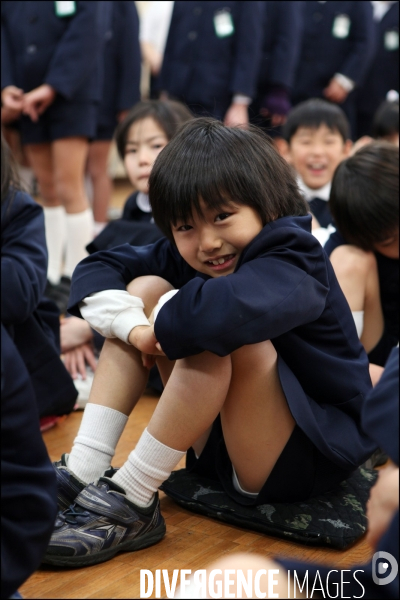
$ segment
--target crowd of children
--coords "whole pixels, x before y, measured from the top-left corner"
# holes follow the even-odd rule
[[[5,540],[8,575],[1,582],[7,598],[41,562],[64,567],[89,566],[161,541],[166,530],[157,491],[186,453],[188,471],[217,480],[238,505],[304,501],[334,488],[370,457],[379,445],[399,462],[364,412],[373,387],[394,373],[381,373],[399,341],[398,142],[398,99],[386,92],[399,88],[394,72],[398,48],[398,3],[340,2],[174,2],[162,63],[153,82],[153,100],[139,101],[140,57],[138,16],[133,2],[2,3],[2,122],[18,124],[24,151],[36,175],[44,209],[22,190],[10,151],[2,134],[2,382],[4,425],[2,460],[8,525]],[[161,393],[155,412],[135,447],[118,470],[110,464],[128,418],[147,385]],[[51,467],[38,432],[61,416],[75,407],[85,408],[74,445]],[[106,223],[111,185],[106,169],[112,136],[132,187],[120,219]],[[26,532],[24,568],[14,554],[14,529],[23,546],[16,493],[20,484],[32,503],[32,528],[38,527],[40,542]],[[96,235],[83,181],[85,168],[92,179]],[[64,309],[67,296],[69,309],[60,322],[56,303]],[[366,85],[375,90],[368,105]],[[56,494],[59,512],[53,527]],[[396,402],[393,387],[386,393]]]

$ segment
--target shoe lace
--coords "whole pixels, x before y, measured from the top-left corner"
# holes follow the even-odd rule
[[[71,504],[64,512],[59,515],[62,520],[70,524],[78,524],[83,521],[85,517],[89,516],[88,512],[76,504]]]

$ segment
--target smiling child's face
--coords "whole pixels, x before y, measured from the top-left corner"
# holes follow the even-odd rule
[[[326,125],[322,124],[318,128],[304,127],[299,127],[291,139],[288,151],[288,160],[307,186],[312,189],[318,189],[330,182],[336,169],[340,162],[348,156],[351,148],[351,141],[344,142],[340,132],[329,129]]]
[[[148,194],[148,181],[152,167],[158,155],[161,151],[168,143],[168,139],[164,131],[152,117],[147,117],[132,124],[128,132],[125,149],[124,163],[129,179],[136,190]]]
[[[201,199],[200,204],[202,216],[194,213],[192,218],[185,222],[181,221],[171,227],[173,235],[178,251],[187,263],[195,270],[213,277],[218,277],[232,274],[243,250],[263,228],[261,218],[257,212],[251,207],[230,201],[217,210],[209,208]]]

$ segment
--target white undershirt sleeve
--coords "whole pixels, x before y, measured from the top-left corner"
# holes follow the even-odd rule
[[[130,295],[129,292],[122,290],[105,290],[90,295],[80,302],[79,307],[82,316],[89,324],[94,329],[106,338],[118,338],[129,344],[128,338],[131,331],[135,326],[145,325],[149,326],[150,324],[144,312],[144,305],[142,300],[138,297]]]
[[[158,314],[160,310],[168,300],[169,300],[179,291],[178,289],[174,289],[164,294],[160,297],[158,302],[154,309],[153,316],[154,323],[156,321]]]

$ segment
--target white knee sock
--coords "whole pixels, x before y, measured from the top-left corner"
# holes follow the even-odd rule
[[[48,254],[48,270],[47,277],[50,282],[54,285],[58,284],[60,280],[62,263],[66,240],[66,214],[63,206],[55,207],[44,207],[45,231]]]
[[[79,213],[66,215],[67,233],[66,258],[64,268],[64,276],[71,277],[76,265],[88,255],[85,247],[93,238],[93,216],[91,208]]]
[[[185,452],[175,450],[166,446],[157,440],[148,432],[146,427],[136,447],[130,454],[128,459],[113,477],[113,480],[125,490],[128,498],[135,504],[143,507],[151,504],[154,494],[163,481],[168,478],[172,470],[178,463],[185,454]]]
[[[90,483],[98,479],[111,464],[112,459],[115,453],[115,449],[126,424],[128,417],[122,413],[111,408],[91,403],[87,403],[79,431],[68,459],[68,468],[84,482]]]

